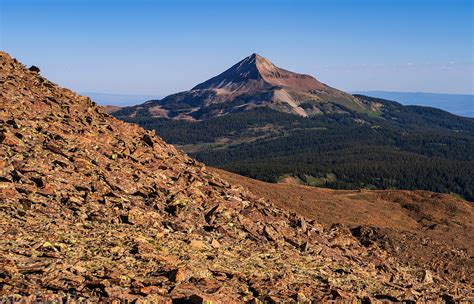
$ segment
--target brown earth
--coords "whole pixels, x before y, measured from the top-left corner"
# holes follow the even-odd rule
[[[327,228],[337,224],[343,224],[352,229],[352,233],[364,244],[369,245],[374,243],[388,251],[391,255],[397,257],[401,263],[412,266],[423,267],[458,284],[467,283],[472,288],[474,281],[474,204],[449,195],[424,191],[382,190],[377,191],[361,190],[334,190],[291,184],[273,184],[259,181],[218,169],[212,171],[231,183],[242,185],[254,194],[264,198],[282,208],[292,211],[321,223]]]
[[[416,266],[405,266],[377,243],[363,245],[344,225],[326,229],[317,222],[264,201],[241,187],[227,183],[207,168],[138,126],[127,124],[111,117],[89,99],[57,86],[39,75],[36,69],[28,69],[5,53],[0,52],[0,234],[0,294],[2,302],[22,300],[27,303],[72,299],[98,301],[125,300],[136,303],[197,303],[326,302],[331,300],[376,302],[381,301],[432,301],[469,299],[469,284],[455,285],[445,277],[432,274],[428,269]]]

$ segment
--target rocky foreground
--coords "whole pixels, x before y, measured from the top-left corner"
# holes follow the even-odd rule
[[[231,185],[212,174],[205,167],[143,129],[117,120],[105,113],[89,99],[57,86],[39,75],[38,69],[27,69],[3,51],[0,55],[0,207],[0,294],[2,299],[46,300],[87,299],[94,301],[118,299],[143,303],[147,301],[167,303],[298,302],[359,299],[368,302],[387,301],[451,301],[468,299],[470,288],[455,285],[420,268],[403,266],[377,246],[365,247],[343,225],[325,229],[319,223],[278,208],[255,197],[239,186]]]
[[[435,193],[427,191],[389,190],[336,190],[284,183],[267,183],[218,169],[210,169],[231,184],[239,184],[253,193],[283,208],[303,215],[309,219],[313,219],[328,229],[338,224],[344,224],[363,245],[369,247],[376,245],[385,250],[402,264],[421,269],[430,272],[434,281],[448,281],[450,285],[474,290],[474,219],[474,204],[448,194]]]

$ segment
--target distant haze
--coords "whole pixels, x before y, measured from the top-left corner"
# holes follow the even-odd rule
[[[439,108],[454,114],[467,117],[474,117],[474,95],[462,94],[441,94],[435,93],[413,92],[401,92],[379,91],[353,91],[352,94],[360,94],[380,98],[396,101],[406,105],[418,105]]]

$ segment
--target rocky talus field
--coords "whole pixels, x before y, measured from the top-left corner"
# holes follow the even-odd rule
[[[370,247],[375,245],[384,249],[401,263],[413,267],[417,267],[430,272],[434,281],[445,280],[454,286],[456,285],[473,290],[474,274],[474,204],[451,195],[419,190],[415,191],[397,190],[336,190],[285,183],[267,183],[211,167],[212,171],[231,183],[241,185],[253,193],[272,202],[279,207],[296,212],[316,221],[328,229],[341,224],[345,225],[364,246]]]
[[[68,299],[93,302],[119,300],[137,303],[249,303],[327,302],[335,299],[347,302],[359,300],[365,303],[376,303],[380,301],[435,302],[469,301],[472,289],[469,284],[456,284],[421,267],[403,265],[379,246],[364,246],[345,226],[337,225],[327,228],[312,219],[308,219],[258,198],[240,186],[226,182],[197,162],[163,141],[153,133],[120,121],[106,114],[89,99],[57,86],[41,76],[36,68],[28,69],[3,51],[0,55],[0,262],[0,300],[21,300],[25,303],[52,300],[57,302]]]

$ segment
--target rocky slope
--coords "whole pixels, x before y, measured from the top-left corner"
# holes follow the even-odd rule
[[[93,300],[120,299],[142,303],[146,300],[167,303],[176,303],[289,302],[332,299],[405,300],[466,299],[468,290],[454,286],[442,278],[433,278],[430,273],[420,268],[402,266],[377,246],[365,247],[343,225],[325,229],[316,222],[278,208],[255,197],[242,188],[228,184],[210,172],[205,167],[164,142],[152,133],[112,118],[88,99],[57,86],[39,75],[36,68],[29,70],[5,53],[0,53],[0,231],[0,293],[3,299],[47,300],[72,298]]]
[[[196,86],[190,90],[168,96],[161,100],[153,100],[137,106],[126,108],[116,112],[115,115],[123,118],[128,117],[150,117],[195,120],[205,119],[231,113],[245,111],[260,107],[268,107],[272,109],[305,117],[317,115],[323,113],[373,112],[377,112],[380,105],[368,103],[356,97],[328,86],[320,82],[312,76],[294,73],[278,67],[266,59],[257,54],[252,54],[222,73]]]
[[[377,190],[334,190],[284,183],[273,184],[255,180],[225,171],[213,168],[212,172],[216,173],[230,183],[242,185],[253,193],[272,202],[279,207],[290,210],[314,220],[329,228],[337,224],[347,225],[354,236],[367,246],[374,244],[382,247],[404,264],[429,270],[436,275],[459,285],[466,284],[472,291],[474,283],[474,215],[474,204],[449,195],[423,191]]]

